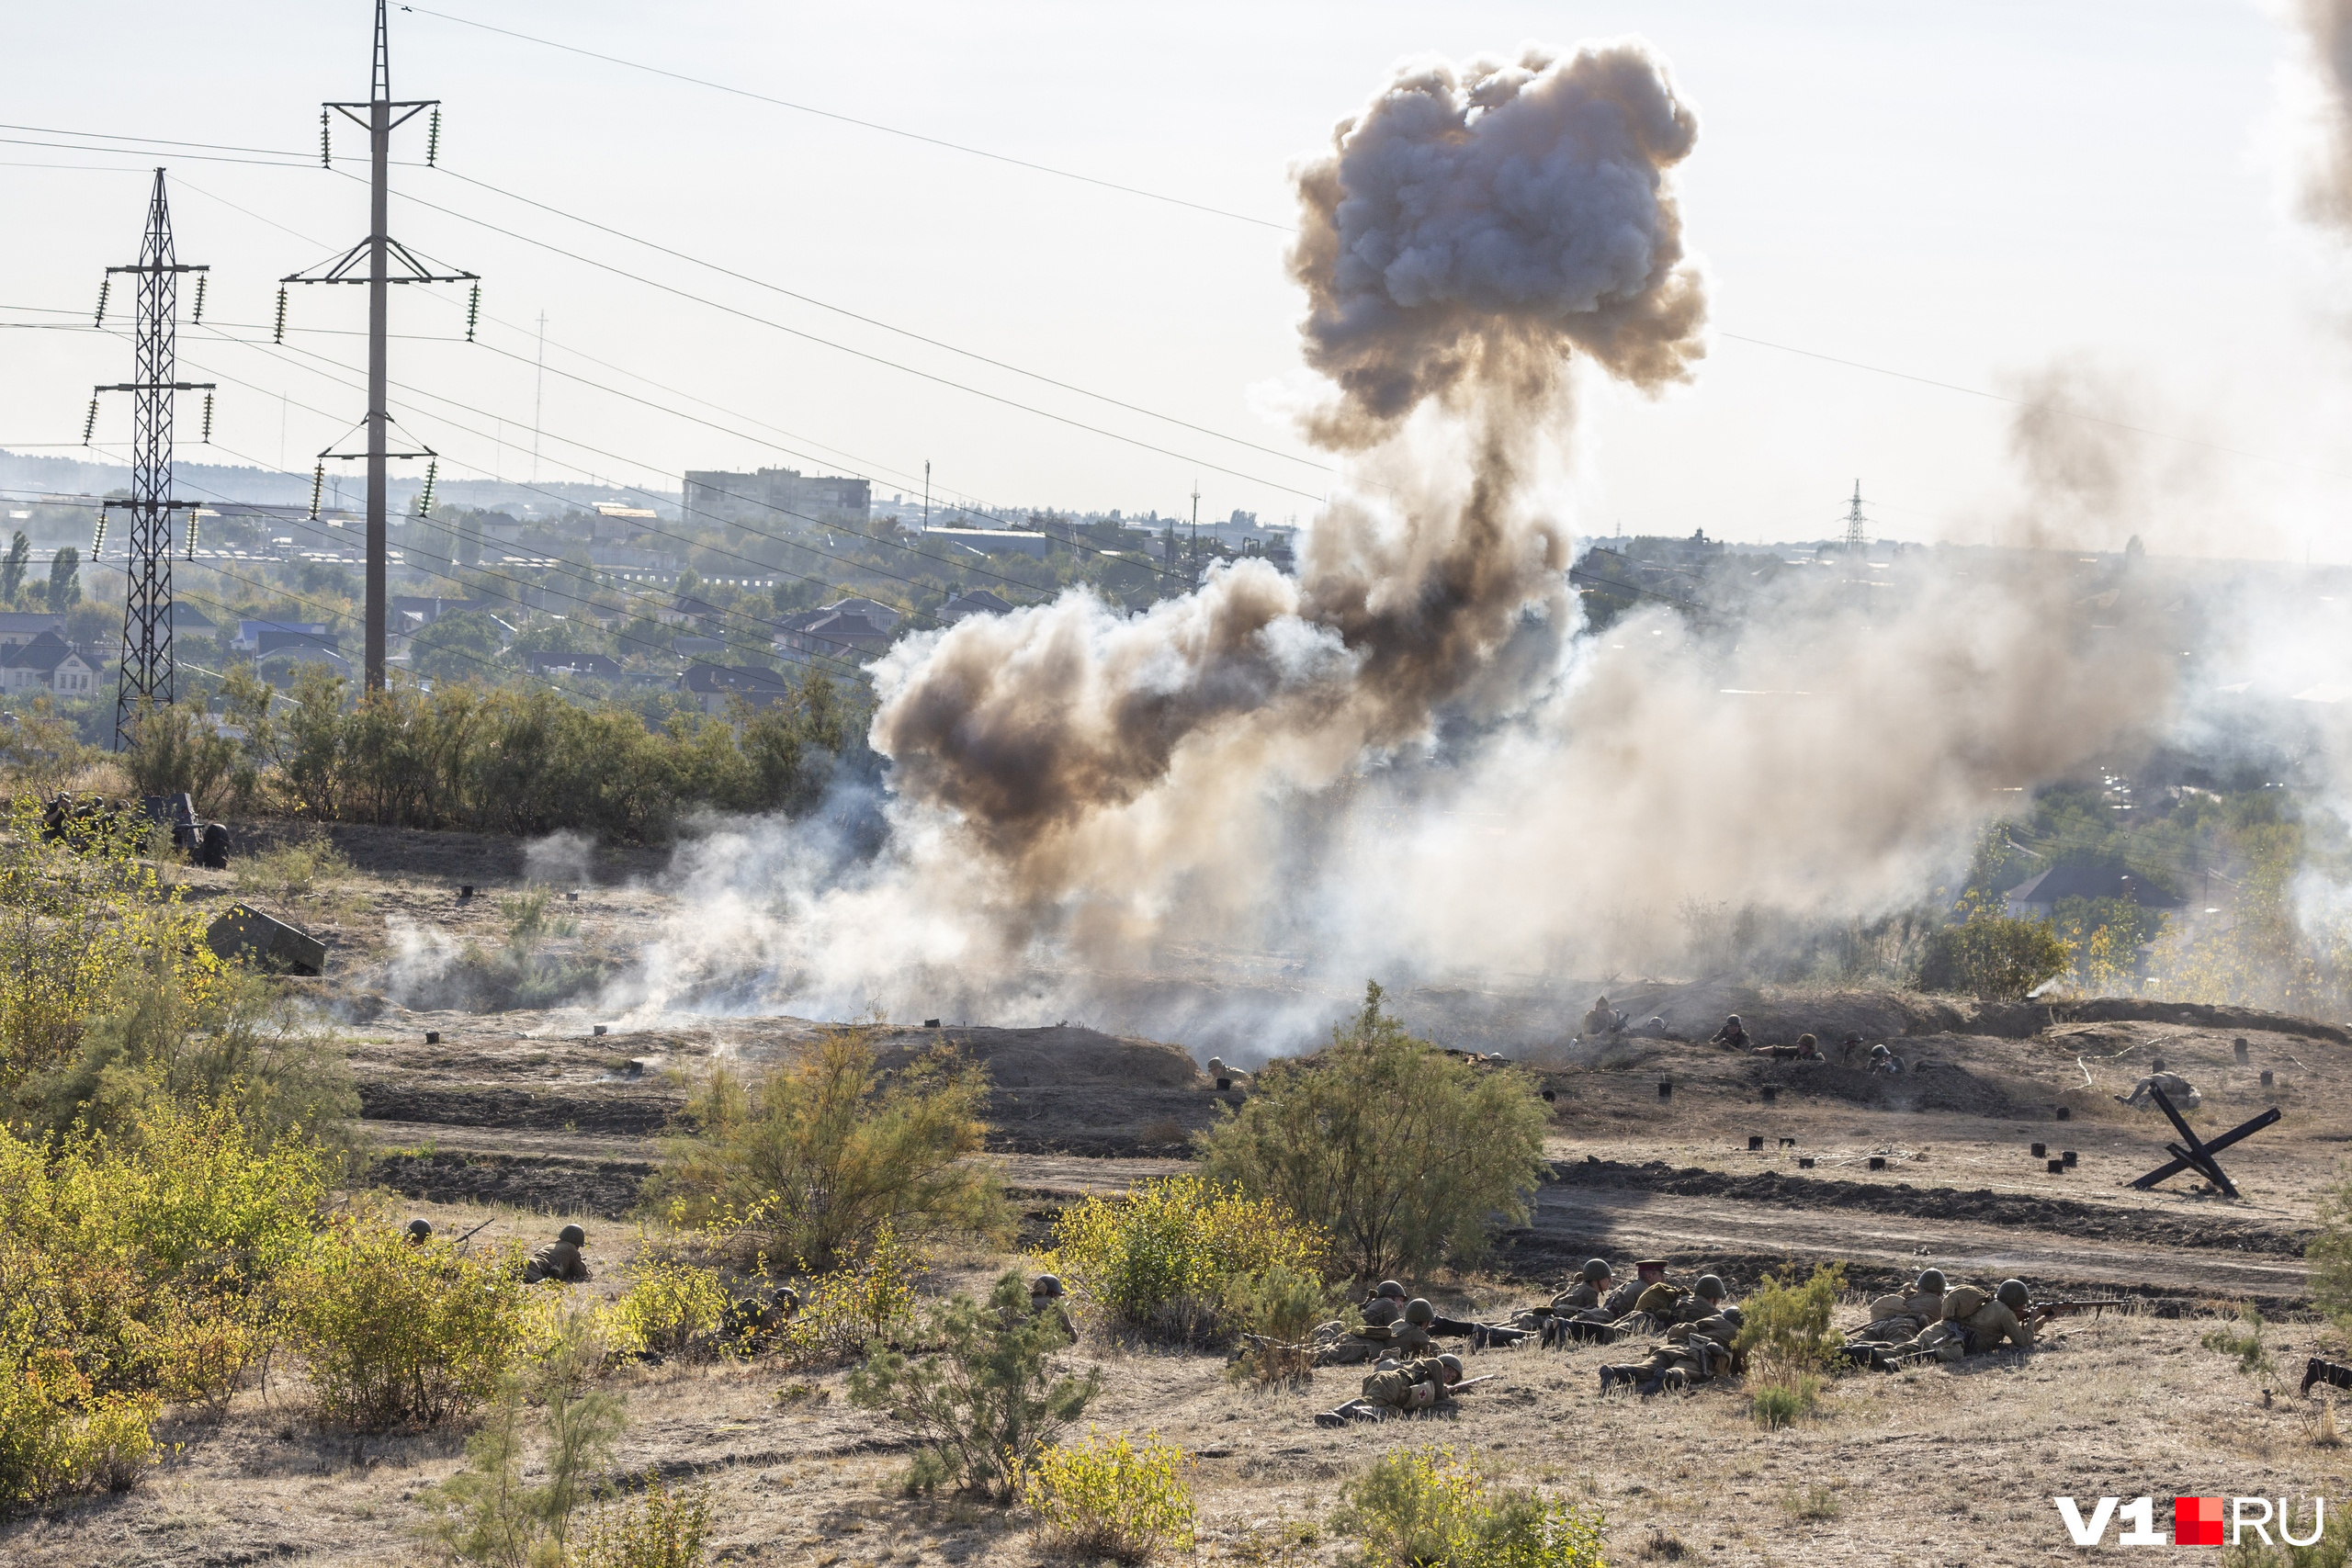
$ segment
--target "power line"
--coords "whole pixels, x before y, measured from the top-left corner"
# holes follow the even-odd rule
[[[1317,502],[1324,500],[1322,495],[1190,455],[944,377],[827,338],[649,277],[401,191],[398,194],[402,200],[695,303],[877,365],[1060,423],[1202,468]]]
[[[810,306],[968,359],[1142,415],[1325,472],[1332,471],[1329,464],[1204,426],[998,359],[784,287],[460,174],[443,165],[440,174],[503,197]]]
[[[621,58],[424,7],[402,5],[403,12],[424,15],[734,96],[1041,173],[1284,232],[1296,231],[1289,225],[894,127]]]

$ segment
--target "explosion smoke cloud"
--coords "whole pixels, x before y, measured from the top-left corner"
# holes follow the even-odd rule
[[[1128,622],[1082,596],[994,621],[967,622],[884,663],[874,744],[893,759],[902,798],[955,812],[1034,900],[1051,902],[1134,858],[1143,847],[1105,820],[1169,782],[1184,750],[1218,796],[1275,771],[1309,788],[1326,784],[1363,752],[1420,739],[1447,706],[1471,696],[1528,611],[1562,620],[1570,534],[1555,513],[1531,502],[1530,480],[1566,421],[1566,355],[1579,346],[1619,378],[1649,389],[1683,378],[1699,353],[1704,292],[1684,253],[1668,175],[1695,142],[1695,119],[1644,46],[1615,42],[1561,57],[1532,49],[1514,62],[1410,62],[1296,175],[1304,217],[1291,268],[1307,288],[1306,359],[1334,380],[1338,400],[1309,421],[1324,444],[1374,454],[1394,500],[1340,499],[1312,532],[1295,583],[1258,561],[1214,570],[1200,592]],[[1410,414],[1438,407],[1454,461],[1441,468],[1404,451]]]

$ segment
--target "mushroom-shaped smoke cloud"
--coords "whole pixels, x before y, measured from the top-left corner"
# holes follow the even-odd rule
[[[1565,621],[1568,529],[1528,500],[1546,437],[1565,434],[1566,357],[1578,348],[1616,377],[1650,389],[1688,376],[1704,314],[1701,279],[1684,255],[1669,172],[1693,147],[1696,123],[1645,47],[1619,41],[1563,56],[1530,49],[1515,62],[1410,62],[1295,175],[1304,214],[1291,268],[1308,291],[1305,355],[1337,387],[1338,400],[1308,421],[1313,437],[1381,468],[1380,494],[1338,500],[1315,526],[1295,582],[1259,560],[1214,569],[1199,591],[1132,617],[1085,593],[906,645],[882,666],[874,744],[895,761],[894,787],[912,807],[944,808],[1012,872],[1018,898],[1034,907],[1074,891],[1143,887],[1194,852],[1210,813],[1272,787],[1327,784],[1366,750],[1411,743],[1454,705],[1511,702],[1491,692],[1499,655],[1530,616]],[[1421,408],[1432,420],[1408,453],[1408,419]]]

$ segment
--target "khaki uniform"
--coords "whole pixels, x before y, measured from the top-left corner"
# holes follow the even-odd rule
[[[1408,1362],[1431,1354],[1432,1340],[1429,1328],[1408,1323],[1397,1323],[1390,1331],[1388,1353],[1400,1360]]]
[[[1401,1327],[1402,1305],[1388,1297],[1374,1297],[1364,1303],[1359,1311],[1364,1326],[1357,1332],[1347,1332],[1337,1321],[1319,1326],[1313,1337],[1318,1344],[1311,1364],[1317,1367],[1358,1365],[1372,1362],[1392,1353],[1392,1327]],[[1428,1344],[1424,1334],[1421,1344]]]
[[[1555,1296],[1551,1303],[1555,1314],[1572,1314],[1599,1308],[1602,1299],[1594,1286],[1589,1282],[1580,1280]]]
[[[1702,1382],[1729,1370],[1733,1359],[1730,1346],[1737,1332],[1731,1324],[1718,1314],[1677,1325],[1668,1330],[1668,1342],[1653,1348],[1645,1360],[1624,1367],[1637,1385],[1651,1383],[1671,1370],[1681,1369],[1691,1384]]]
[[[540,1247],[530,1256],[524,1278],[525,1284],[534,1284],[548,1279],[569,1283],[589,1281],[591,1274],[579,1247],[570,1242],[558,1241]]]
[[[1450,1399],[1443,1365],[1436,1357],[1426,1357],[1377,1371],[1363,1379],[1361,1398],[1372,1404],[1400,1413],[1427,1408]]]
[[[1967,1355],[1989,1353],[2006,1344],[2020,1349],[2031,1348],[2035,1333],[2030,1325],[2020,1322],[2007,1305],[1993,1300],[1964,1318],[1943,1320],[1926,1331],[1903,1349],[1931,1353],[1942,1362],[1958,1361]]]

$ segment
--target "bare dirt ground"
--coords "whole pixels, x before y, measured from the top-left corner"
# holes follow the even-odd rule
[[[1355,1392],[1352,1374],[1326,1371],[1307,1389],[1264,1393],[1227,1384],[1220,1357],[1120,1347],[1091,1326],[1075,1356],[1110,1379],[1089,1420],[1104,1430],[1156,1431],[1194,1454],[1205,1561],[1341,1562],[1328,1520],[1341,1487],[1376,1455],[1405,1444],[1444,1443],[1500,1476],[1556,1487],[1607,1512],[1613,1562],[1961,1565],[2075,1560],[2050,1497],[2197,1494],[2345,1496],[2345,1450],[2315,1444],[2317,1403],[2294,1394],[2302,1356],[2343,1346],[2309,1311],[2301,1248],[2352,1134],[2352,1043],[2335,1022],[2116,1003],[2004,1009],[1880,993],[1781,993],[1723,985],[1614,987],[1611,999],[1679,1037],[1576,1043],[1573,1021],[1599,988],[1566,980],[1517,992],[1408,992],[1399,1009],[1438,1040],[1532,1064],[1553,1096],[1552,1175],[1486,1274],[1413,1283],[1458,1316],[1539,1300],[1586,1256],[1668,1258],[1680,1277],[1713,1269],[1744,1292],[1770,1267],[1842,1259],[1858,1288],[1881,1287],[1930,1264],[1980,1280],[2018,1273],[2038,1292],[2131,1295],[2132,1312],[2072,1322],[2035,1353],[1838,1382],[1816,1417],[1778,1433],[1752,1426],[1736,1387],[1645,1400],[1597,1394],[1595,1370],[1621,1349],[1487,1351],[1472,1370],[1499,1373],[1448,1418],[1323,1432],[1310,1415]],[[421,943],[497,945],[527,863],[521,845],[459,836],[336,829],[364,875],[338,897],[285,909],[331,941],[330,976],[302,985],[332,1010],[359,1081],[372,1180],[437,1225],[529,1239],[576,1215],[591,1226],[595,1296],[616,1296],[647,1235],[631,1216],[670,1118],[717,1066],[752,1071],[809,1040],[823,1020],[602,1016],[591,998],[500,1013],[398,1002],[391,967]],[[699,1479],[713,1490],[720,1562],[832,1565],[1033,1562],[1020,1515],[892,1495],[903,1438],[846,1403],[840,1376],[676,1364],[621,1373],[633,1420],[616,1468]],[[0,1562],[44,1565],[420,1562],[421,1492],[458,1466],[462,1433],[353,1438],[311,1419],[299,1377],[281,1364],[216,1424],[177,1419],[175,1455],[140,1489],[0,1529]],[[1185,1168],[1185,1140],[1236,1098],[1193,1067],[1221,1039],[1164,1043],[1086,1028],[896,1030],[886,1054],[954,1043],[992,1067],[991,1144],[1035,1240],[1062,1203]],[[556,886],[567,946],[591,971],[616,964],[674,907],[654,855],[600,855]],[[2209,1137],[2276,1103],[2283,1119],[2222,1157],[2245,1196],[2230,1201],[2179,1177],[2149,1192],[2126,1184],[2165,1157],[2163,1118],[2113,1101],[2159,1055],[2206,1095],[2191,1122]],[[1761,1042],[1856,1032],[1891,1043],[1919,1069],[1902,1077],[1729,1054],[1701,1043],[1734,1010]],[[2272,1313],[2277,1374],[2251,1379],[2198,1342],[2217,1314],[2250,1299]],[[1012,1256],[944,1258],[928,1288],[979,1290]],[[1196,1017],[1198,978],[1138,981],[1134,994]],[[1306,997],[1306,984],[1272,964],[1247,983]],[[234,876],[197,873],[191,892],[225,903]],[[2030,1145],[2078,1160],[2052,1175]]]

